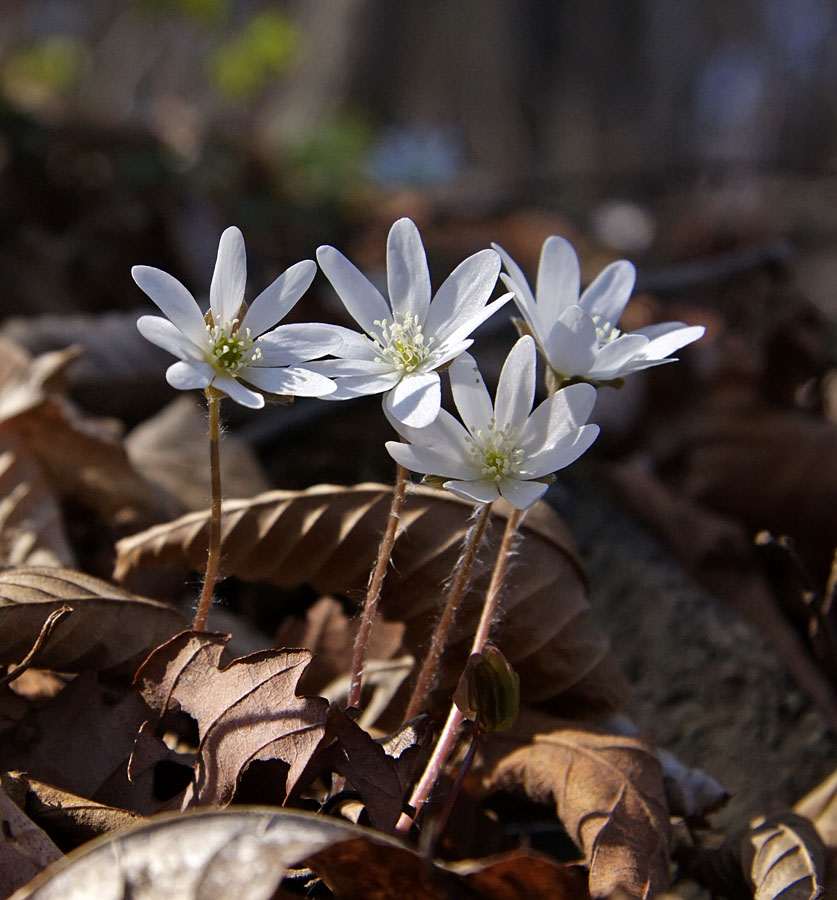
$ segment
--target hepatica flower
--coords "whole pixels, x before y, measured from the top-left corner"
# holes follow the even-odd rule
[[[170,366],[165,377],[174,388],[185,390],[212,386],[246,407],[261,408],[265,400],[260,391],[282,395],[323,396],[335,390],[333,381],[300,365],[334,351],[342,343],[329,326],[317,324],[293,324],[275,327],[308,289],[316,273],[316,265],[311,259],[294,264],[261,293],[245,311],[246,257],[243,235],[237,227],[229,227],[222,234],[210,290],[210,311],[205,317],[191,293],[174,277],[154,267],[136,266],[131,270],[134,280],[167,317],[143,316],[137,321],[139,331],[147,339],[181,359]]]
[[[677,321],[649,326],[630,333],[622,333],[617,326],[634,287],[636,270],[628,260],[621,260],[608,265],[580,295],[580,269],[577,256],[571,244],[560,236],[551,236],[544,243],[541,254],[536,289],[534,295],[520,267],[501,247],[494,245],[502,257],[507,273],[501,276],[507,287],[514,292],[515,300],[550,369],[549,382],[559,386],[576,378],[598,384],[617,380],[640,370],[675,361],[669,355],[701,337],[705,330],[703,326],[687,326]]]
[[[363,333],[333,325],[344,342],[337,359],[311,364],[315,370],[337,380],[337,389],[327,399],[341,399],[384,392],[384,406],[391,417],[414,428],[428,425],[438,415],[441,399],[439,370],[471,345],[470,334],[512,297],[510,293],[488,304],[500,270],[500,257],[490,248],[468,257],[447,278],[431,301],[431,285],[425,252],[418,229],[412,221],[404,217],[393,224],[387,241],[387,276],[389,300],[337,249],[322,245],[317,252],[318,262]]]
[[[593,442],[600,431],[597,425],[585,424],[595,403],[596,389],[590,384],[578,383],[559,390],[532,411],[536,378],[536,346],[531,336],[524,336],[513,346],[502,369],[493,404],[474,359],[466,352],[451,364],[449,372],[454,401],[463,423],[442,408],[433,424],[417,429],[389,420],[407,443],[387,442],[386,448],[395,461],[410,470],[443,479],[443,488],[476,503],[489,503],[502,496],[518,509],[528,508],[547,491],[546,477],[574,462]]]

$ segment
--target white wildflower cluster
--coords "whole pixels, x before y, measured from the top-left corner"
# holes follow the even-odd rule
[[[635,267],[623,260],[609,265],[582,294],[578,258],[565,239],[553,235],[544,242],[534,294],[518,264],[500,247],[479,251],[463,261],[433,294],[424,247],[416,224],[403,217],[391,227],[387,245],[387,298],[335,247],[320,246],[316,260],[360,330],[323,323],[278,325],[311,285],[318,267],[312,259],[294,264],[246,307],[246,256],[240,230],[229,227],[221,236],[206,315],[182,283],[159,269],[136,265],[133,278],[166,316],[141,316],[137,327],[146,338],[179,358],[165,373],[170,384],[177,389],[212,388],[245,406],[263,407],[265,394],[315,397],[337,400],[382,393],[385,414],[404,442],[388,441],[386,450],[403,467],[441,480],[446,489],[480,504],[502,496],[518,509],[525,509],[545,493],[549,475],[575,461],[595,439],[599,427],[586,423],[595,405],[596,387],[672,360],[670,354],[701,337],[704,328],[668,322],[624,334],[617,326],[634,287]],[[513,298],[530,333],[517,341],[506,358],[493,402],[469,350],[476,328]],[[537,351],[546,363],[552,395],[534,409]],[[441,407],[441,370],[447,372],[460,421]],[[509,293],[490,300],[500,277]]]

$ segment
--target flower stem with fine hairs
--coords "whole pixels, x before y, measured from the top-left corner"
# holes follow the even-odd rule
[[[198,607],[193,624],[194,630],[200,631],[205,629],[219,570],[221,535],[221,484],[219,444],[220,440],[220,406],[222,395],[209,386],[206,391],[208,407],[211,490],[211,502],[207,564]]]
[[[439,662],[461,600],[469,584],[474,561],[489,519],[492,504],[479,504],[476,517],[466,537],[464,548],[452,575],[443,611],[435,627],[427,654],[423,662],[405,714],[406,721],[421,713],[438,672]]]
[[[354,648],[350,687],[347,706],[358,708],[361,700],[362,682],[371,628],[376,614],[385,576],[390,562],[408,482],[408,470],[399,465],[396,470],[395,483],[387,523],[379,545],[376,563],[371,575]]]
[[[445,725],[424,771],[409,800],[409,804],[415,811],[412,818],[403,813],[395,829],[400,833],[406,833],[418,817],[453,750],[464,715],[453,702]],[[514,510],[508,518],[485,599],[481,618],[472,644],[471,655],[483,651],[496,610],[516,535],[525,510]]]

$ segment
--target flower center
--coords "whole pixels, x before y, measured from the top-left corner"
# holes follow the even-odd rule
[[[610,343],[619,337],[623,333],[611,323],[603,319],[601,315],[593,315],[592,317],[596,330],[596,335],[599,346],[602,347]]]
[[[234,375],[244,366],[262,357],[261,351],[256,345],[259,338],[252,339],[249,327],[242,332],[238,327],[240,321],[236,318],[221,325],[207,325],[208,343],[208,361],[219,373]]]
[[[373,324],[380,328],[380,333],[373,331],[369,332],[378,355],[374,358],[376,362],[387,362],[406,374],[413,372],[430,358],[433,338],[425,339],[417,316],[405,316],[399,321],[375,320]]]
[[[473,460],[480,468],[482,477],[491,481],[498,482],[507,477],[513,477],[519,474],[519,468],[525,457],[524,451],[517,448],[519,436],[518,430],[507,424],[503,428],[498,430],[493,419],[487,430],[478,430],[471,438],[472,445],[470,451]]]

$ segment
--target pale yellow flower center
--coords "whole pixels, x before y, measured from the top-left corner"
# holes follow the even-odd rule
[[[481,469],[481,477],[491,481],[498,482],[507,477],[517,477],[520,472],[520,466],[525,458],[525,452],[517,447],[520,432],[508,424],[498,430],[493,419],[487,430],[479,430],[472,435],[470,453],[473,460]]]
[[[369,332],[378,355],[375,357],[375,361],[389,363],[406,374],[412,373],[430,358],[433,338],[425,339],[417,316],[403,316],[400,321],[375,320],[373,324],[380,330]]]
[[[623,333],[612,323],[603,319],[601,315],[593,315],[592,317],[596,330],[596,335],[599,346],[602,347],[617,339]]]
[[[207,325],[208,345],[207,361],[220,373],[234,375],[247,365],[263,357],[261,351],[256,345],[260,338],[252,338],[249,327],[242,332],[239,328],[239,321],[237,318],[220,325]]]

